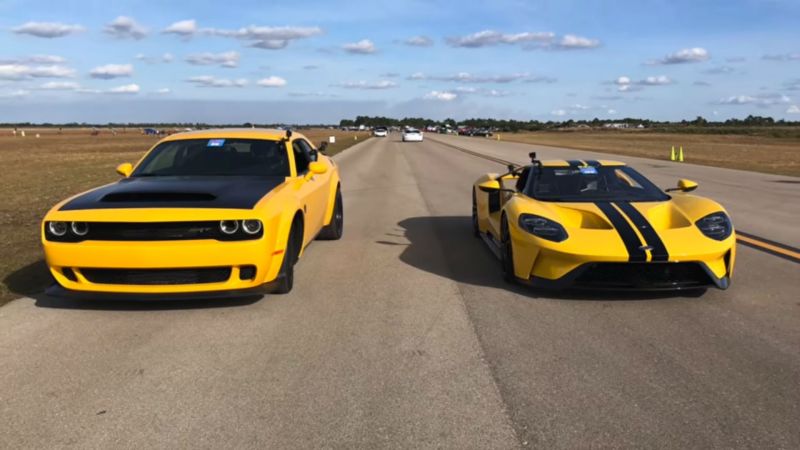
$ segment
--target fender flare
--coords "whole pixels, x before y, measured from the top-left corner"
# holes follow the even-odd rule
[[[341,185],[339,176],[337,171],[331,175],[330,186],[330,191],[328,195],[328,200],[325,213],[323,222],[323,226],[329,225],[333,217],[334,208],[337,190],[339,189]]]

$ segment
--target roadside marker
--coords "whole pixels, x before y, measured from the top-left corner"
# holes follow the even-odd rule
[[[680,162],[684,162],[684,158],[682,146],[680,146],[679,151],[678,161]]]
[[[675,161],[676,159],[675,147],[673,145],[671,149],[671,154],[670,159],[671,161]]]

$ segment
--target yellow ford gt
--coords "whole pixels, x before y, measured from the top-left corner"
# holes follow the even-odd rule
[[[507,174],[486,174],[473,185],[473,227],[475,235],[482,237],[502,263],[504,275],[510,281],[522,281],[537,287],[558,289],[575,288],[621,290],[666,290],[718,288],[725,289],[730,285],[735,259],[735,239],[733,225],[724,208],[712,200],[690,194],[698,185],[690,180],[680,180],[677,188],[662,191],[638,172],[622,163],[613,161],[540,161],[531,153],[532,164],[524,167],[510,167]]]
[[[79,194],[59,203],[48,212],[42,223],[41,234],[47,264],[56,282],[47,292],[51,295],[72,295],[101,298],[209,298],[268,292],[286,293],[292,290],[295,264],[313,238],[339,240],[343,231],[343,210],[338,169],[333,160],[323,155],[301,134],[288,131],[248,129],[219,129],[176,134],[159,141],[136,165],[122,164],[116,169],[123,177],[120,181]]]

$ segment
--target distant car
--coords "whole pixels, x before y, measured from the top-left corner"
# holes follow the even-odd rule
[[[698,184],[682,178],[676,188],[663,191],[631,167],[617,161],[537,161],[534,152],[531,156],[532,164],[524,167],[510,167],[507,174],[486,174],[475,182],[472,188],[472,221],[474,234],[483,238],[499,259],[506,279],[510,281],[521,281],[536,287],[557,289],[568,288],[620,290],[702,290],[709,287],[728,289],[734,269],[736,240],[732,221],[722,206],[710,199],[692,194]]]
[[[471,136],[491,137],[493,135],[491,131],[491,130],[484,128],[479,128],[481,129],[476,129],[472,130]]]
[[[402,138],[402,142],[423,142],[423,136],[422,132],[416,129],[412,128],[408,128],[403,131]]]
[[[59,203],[48,212],[41,225],[41,236],[47,265],[56,282],[47,292],[54,295],[109,299],[215,298],[259,294],[266,292],[285,293],[293,288],[294,266],[313,239],[337,240],[343,233],[343,210],[338,168],[332,160],[315,149],[299,132],[249,129],[208,130],[174,134],[160,141],[136,165],[122,164],[116,169],[122,180],[77,195]]]
[[[378,127],[378,128],[373,129],[373,136],[378,137],[387,137],[388,135],[388,131],[386,128],[382,127]]]

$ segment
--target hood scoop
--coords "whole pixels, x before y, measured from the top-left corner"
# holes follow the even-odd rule
[[[208,193],[186,192],[114,192],[105,195],[101,199],[102,202],[124,203],[148,203],[171,202],[207,202],[214,201],[217,197]]]

